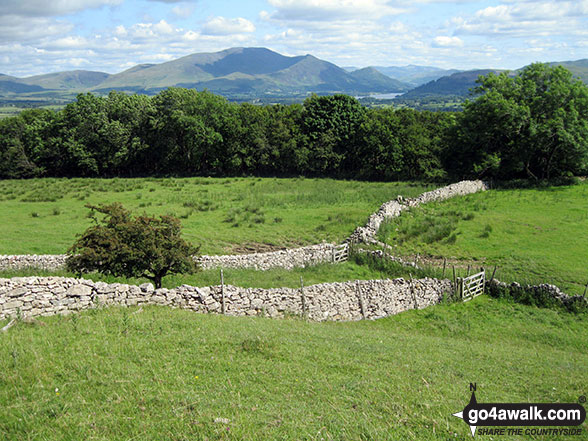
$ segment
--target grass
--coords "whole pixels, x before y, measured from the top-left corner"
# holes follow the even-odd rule
[[[85,204],[102,204],[118,202],[137,212],[151,215],[172,214],[181,219],[185,237],[192,242],[200,245],[203,254],[219,254],[255,251],[314,244],[324,241],[340,241],[348,235],[384,202],[394,198],[400,194],[411,198],[433,187],[428,185],[409,183],[385,183],[330,180],[332,179],[212,178],[63,179],[0,180],[0,254],[57,254],[65,252],[79,235],[91,224]]]
[[[588,268],[586,264],[586,251],[588,247],[588,182],[572,186],[517,190],[493,190],[422,206],[404,214],[381,229],[380,238],[393,245],[397,254],[411,256],[418,254],[427,256],[446,257],[476,266],[499,266],[496,277],[505,281],[515,280],[524,283],[554,283],[570,293],[582,294],[588,278]]]
[[[334,265],[327,263],[289,270],[276,268],[265,271],[259,271],[252,269],[224,269],[224,283],[242,287],[267,288],[287,287],[299,288],[301,277],[305,286],[322,283],[341,282],[352,280],[369,280],[412,276],[416,278],[426,277],[441,276],[439,271],[424,270],[420,271],[413,268],[407,268],[393,262],[382,262],[378,259],[370,259],[365,256],[357,256],[349,261]],[[220,284],[220,270],[215,269],[196,272],[192,275],[185,274],[165,276],[163,280],[163,288],[173,288],[184,284],[194,286],[208,286]],[[21,270],[10,270],[0,271],[0,278],[39,276],[79,277],[78,275],[65,271],[50,271],[35,269],[25,269]],[[150,281],[146,279],[106,276],[96,273],[83,274],[83,278],[110,283],[124,283],[136,285]]]
[[[441,440],[470,438],[468,426],[450,414],[462,410],[469,400],[469,382],[477,383],[477,397],[480,402],[575,402],[588,385],[587,317],[509,303],[482,296],[468,303],[441,305],[376,321],[311,323],[296,319],[284,320],[227,317],[159,307],[121,308],[88,311],[78,315],[41,318],[33,324],[19,323],[0,337],[0,439],[13,440],[294,440]]]

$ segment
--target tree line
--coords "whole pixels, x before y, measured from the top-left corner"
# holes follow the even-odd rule
[[[377,180],[442,180],[468,178],[501,179],[525,178],[542,179],[586,173],[588,164],[588,88],[563,68],[536,63],[514,76],[504,73],[480,77],[474,97],[464,103],[464,111],[455,113],[419,111],[411,109],[365,108],[354,98],[346,95],[310,96],[302,104],[258,106],[246,103],[236,104],[210,92],[172,87],[153,97],[112,92],[105,97],[82,93],[61,111],[31,109],[0,121],[0,178],[98,176],[146,176],[150,175],[203,176],[289,176],[298,175]]]

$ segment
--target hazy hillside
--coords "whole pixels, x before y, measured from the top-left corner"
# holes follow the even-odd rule
[[[357,94],[408,92],[397,99],[400,104],[420,108],[428,101],[434,103],[432,110],[440,110],[438,104],[451,102],[451,106],[444,105],[443,110],[457,110],[480,74],[484,75],[493,70],[474,70],[462,72],[434,67],[413,65],[398,67],[341,68],[334,64],[309,55],[288,57],[265,48],[232,48],[212,53],[197,53],[159,64],[142,64],[113,75],[101,72],[79,70],[60,72],[21,78],[0,74],[0,101],[11,106],[22,103],[27,105],[62,104],[72,101],[77,93],[90,91],[104,95],[111,90],[153,94],[172,86],[209,90],[234,100],[248,100],[261,99],[265,102],[272,102],[276,99],[301,100],[310,93],[330,94],[334,93]],[[588,83],[588,59],[553,63],[563,65],[577,77]]]
[[[467,96],[470,89],[476,86],[476,81],[479,76],[486,75],[491,72],[498,72],[493,70],[471,70],[473,71],[460,72],[447,76],[443,77],[420,86],[402,95],[402,99],[408,99],[421,98],[436,95]]]
[[[402,95],[403,96],[399,99],[408,105],[413,105],[410,101],[419,100],[431,100],[440,101],[449,99],[453,101],[458,100],[462,100],[468,96],[472,88],[476,87],[476,80],[481,75],[486,75],[490,72],[501,72],[498,70],[487,70],[474,70],[455,73],[451,75],[445,76],[415,88]],[[548,63],[552,65],[562,65],[573,73],[576,78],[581,79],[584,83],[588,84],[588,58],[582,60]],[[518,71],[510,71],[513,76]]]
[[[582,80],[586,84],[588,84],[588,59],[581,59],[581,60],[550,63],[552,65],[560,65],[571,71],[573,75],[577,78]]]
[[[355,77],[333,64],[319,59],[311,55],[292,57],[287,57],[264,48],[233,48],[215,53],[194,54],[161,64],[137,66],[110,77],[95,88],[100,91],[112,89],[154,92],[166,87],[175,86],[191,87],[199,89],[207,88],[213,92],[250,94],[308,92],[345,92],[349,93],[357,91],[390,92],[407,90],[398,86],[397,82],[383,76],[376,82],[372,82],[372,78]]]
[[[377,68],[372,67],[368,67],[351,72],[351,76],[357,80],[369,85],[379,85],[383,89],[387,88],[390,89],[395,89],[398,91],[406,91],[412,88],[410,84],[391,78],[380,72]]]
[[[461,71],[453,69],[448,70],[430,66],[406,65],[408,66],[390,66],[386,67],[382,66],[375,66],[374,68],[388,77],[407,83],[413,88],[452,74]]]
[[[92,88],[105,81],[110,75],[106,73],[81,70],[75,70],[28,77],[19,80],[20,83],[38,86],[44,89],[55,90],[83,90]]]

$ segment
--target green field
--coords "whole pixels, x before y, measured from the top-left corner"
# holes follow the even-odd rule
[[[552,282],[568,292],[582,294],[588,279],[588,183],[584,182],[578,185],[535,189],[495,190],[475,194],[423,206],[405,213],[380,230],[380,237],[393,246],[396,254],[412,257],[417,254],[436,257],[439,265],[443,256],[450,258],[450,263],[463,266],[470,264],[474,267],[484,266],[489,269],[498,265],[497,276],[500,280],[536,283]]]
[[[20,323],[0,337],[0,439],[12,440],[401,440],[431,440],[470,439],[468,426],[450,414],[461,411],[469,400],[469,382],[476,382],[479,402],[574,402],[587,391],[588,369],[586,315],[575,315],[498,301],[482,296],[469,303],[441,305],[376,321],[311,323],[296,319],[279,320],[201,315],[192,312],[159,307],[98,309],[66,317],[43,318],[31,324]],[[587,423],[583,425],[584,435],[572,439],[586,439]]]
[[[100,204],[120,202],[128,208],[153,215],[172,214],[178,216],[182,222],[186,239],[200,246],[203,254],[228,254],[261,251],[319,243],[323,241],[341,241],[383,203],[400,195],[414,197],[434,186],[411,183],[391,183],[339,181],[329,179],[215,178],[146,178],[142,179],[44,179],[0,181],[0,254],[63,254],[91,223],[85,204]]]
[[[440,276],[439,271],[435,272],[426,270],[422,271],[412,269],[393,263],[387,265],[383,268],[370,262],[360,261],[352,260],[335,265],[327,263],[289,270],[278,268],[262,271],[251,269],[224,269],[224,282],[230,285],[254,288],[300,287],[300,277],[305,286],[322,283],[341,282],[352,280],[370,280],[413,276],[417,278],[436,275]],[[172,274],[163,278],[163,288],[174,288],[184,284],[194,286],[208,286],[220,284],[220,269],[198,271],[194,274]],[[36,276],[47,276],[78,277],[78,275],[64,270],[58,271],[47,271],[36,269],[27,269],[14,271],[0,271],[0,278]],[[84,278],[96,281],[100,280],[109,283],[122,283],[138,285],[149,281],[148,279],[107,276],[97,273],[83,274]]]

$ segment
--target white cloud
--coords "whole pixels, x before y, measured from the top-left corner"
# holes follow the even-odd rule
[[[67,34],[73,27],[70,23],[39,17],[26,17],[6,15],[0,15],[0,44],[10,42],[28,42],[51,36]]]
[[[206,22],[202,28],[202,33],[206,35],[226,35],[246,33],[250,33],[255,31],[255,27],[252,22],[244,18],[238,17],[240,18],[229,19],[221,16],[212,18]]]
[[[172,8],[172,13],[176,16],[182,18],[186,18],[190,17],[193,13],[194,9],[192,5],[187,5],[185,6],[176,6]]]
[[[51,16],[72,14],[81,10],[97,8],[106,5],[119,5],[124,0],[2,0],[0,3],[0,15],[37,16]]]
[[[326,21],[340,20],[342,19],[373,18],[400,14],[407,11],[407,8],[401,8],[390,6],[388,1],[384,0],[268,0],[271,6],[277,8],[274,13],[267,15],[267,17],[276,20]]]
[[[456,26],[456,33],[462,34],[485,35],[492,35],[502,37],[541,35],[545,36],[565,34],[570,35],[582,33],[586,26],[585,20],[579,20],[588,14],[588,0],[580,0],[570,1],[524,1],[487,7],[476,12],[473,16],[465,18],[457,17],[452,21]]]
[[[433,46],[436,47],[462,47],[464,46],[464,42],[458,37],[443,36],[439,36],[434,38],[433,42]]]

